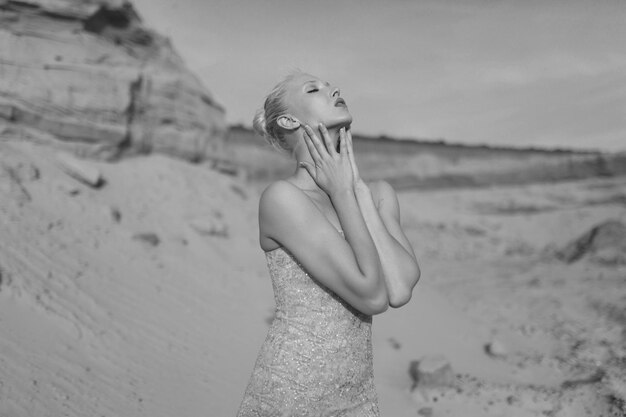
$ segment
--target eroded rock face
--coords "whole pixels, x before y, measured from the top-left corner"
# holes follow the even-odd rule
[[[0,0],[0,136],[22,138],[48,143],[84,156],[102,159],[110,159],[129,154],[159,152],[190,160],[224,160],[223,141],[227,130],[223,109],[194,75],[190,73],[167,39],[144,27],[131,3],[113,0]]]
[[[611,266],[622,265],[626,265],[626,225],[617,220],[609,220],[595,226],[557,252],[557,257],[562,260],[568,263],[574,262],[588,255],[591,261]]]
[[[411,362],[409,366],[409,374],[413,382],[412,390],[418,387],[443,387],[452,385],[454,381],[454,374],[451,365],[447,358],[441,355],[426,355],[419,360]]]

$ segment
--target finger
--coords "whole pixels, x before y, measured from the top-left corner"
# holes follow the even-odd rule
[[[349,161],[351,165],[353,171],[353,175],[357,178],[359,173],[358,172],[358,168],[355,161],[353,149],[352,136],[350,131],[349,129],[346,133],[346,145]]]
[[[310,135],[306,129],[305,130],[303,137],[306,145],[312,158],[316,164],[321,158],[318,151],[313,142]]]
[[[319,158],[322,158],[323,155],[327,155],[328,153],[324,145],[323,145],[318,137],[310,126],[306,125],[305,126],[305,132],[307,132],[309,138],[317,151]]]
[[[321,142],[319,138],[312,128],[308,125],[305,125],[305,132],[307,133],[308,137],[313,145],[317,152],[317,154],[320,158],[326,153],[327,153],[324,146]]]
[[[352,136],[350,130],[347,130],[346,135],[346,144],[348,156],[349,156],[352,162],[354,159],[353,149]]]
[[[310,175],[313,179],[316,179],[316,171],[309,163],[305,162],[300,162],[299,165],[300,166],[304,168]]]
[[[336,154],[336,150],[332,144],[332,140],[326,127],[323,123],[319,123],[319,129],[323,139],[327,152],[331,155]]]
[[[340,154],[343,158],[348,156],[347,152],[347,148],[346,139],[347,141],[346,134],[346,129],[341,127],[340,132]]]

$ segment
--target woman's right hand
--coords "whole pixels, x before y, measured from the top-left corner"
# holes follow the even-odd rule
[[[326,192],[331,198],[340,193],[353,191],[354,181],[354,171],[350,161],[347,145],[345,138],[345,127],[340,133],[340,150],[338,153],[332,144],[332,140],[325,126],[320,123],[319,130],[323,139],[323,143],[310,126],[304,125],[304,139],[310,154],[313,160],[314,166],[307,162],[301,162],[300,166],[304,167],[320,188]]]

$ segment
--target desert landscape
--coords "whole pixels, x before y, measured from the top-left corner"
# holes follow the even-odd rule
[[[234,416],[274,312],[272,288],[257,233],[257,203],[266,184],[294,167],[244,126],[225,126],[222,108],[188,71],[169,43],[144,27],[135,11],[117,2],[39,1],[0,1],[2,62],[0,88],[0,416]],[[405,141],[357,136],[354,143],[363,174],[368,180],[386,179],[398,190],[403,225],[420,261],[422,277],[409,304],[373,318],[375,376],[382,416],[510,416],[597,417],[626,415],[626,157],[625,153],[454,145],[441,141]]]

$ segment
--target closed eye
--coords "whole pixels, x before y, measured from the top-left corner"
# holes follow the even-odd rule
[[[319,89],[315,88],[312,89],[307,91],[307,93],[313,93],[319,91]]]

